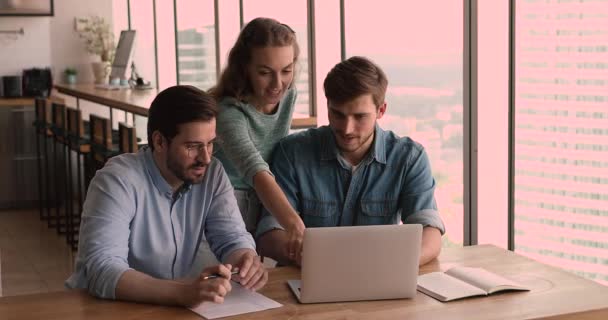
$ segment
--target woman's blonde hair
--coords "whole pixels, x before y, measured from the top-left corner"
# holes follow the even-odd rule
[[[251,83],[247,72],[247,68],[251,60],[252,50],[256,48],[271,47],[293,46],[294,52],[294,64],[297,62],[300,51],[296,38],[295,32],[288,26],[270,18],[256,18],[249,22],[241,31],[234,46],[230,51],[226,68],[222,72],[217,85],[210,89],[209,93],[217,100],[227,96],[233,97],[240,100],[252,93]]]

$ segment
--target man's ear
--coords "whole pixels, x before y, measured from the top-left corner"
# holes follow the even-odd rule
[[[162,150],[167,147],[167,142],[163,135],[158,131],[154,131],[152,135],[152,141],[154,148],[154,150]]]
[[[385,100],[378,108],[377,111],[377,119],[381,119],[384,114],[385,113],[387,108],[387,104]]]

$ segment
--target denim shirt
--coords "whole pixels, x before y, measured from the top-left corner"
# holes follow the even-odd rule
[[[390,131],[384,131],[376,124],[374,141],[370,151],[353,172],[350,165],[340,156],[333,133],[328,126],[311,129],[289,136],[280,141],[274,152],[271,169],[275,176],[277,182],[284,192],[292,206],[300,213],[306,227],[319,227],[394,224],[400,222],[435,227],[444,233],[445,229],[438,212],[434,196],[435,183],[426,152],[422,146],[409,138],[400,138]],[[256,232],[257,237],[270,230],[283,228],[268,211],[265,210]]]
[[[207,240],[214,254],[223,262],[235,250],[245,248],[256,250],[253,238],[246,230],[233,193],[233,189],[219,161],[213,157],[201,182],[182,189],[174,195],[172,188],[161,174],[149,149],[144,149],[135,154],[124,154],[110,159],[91,181],[84,206],[80,230],[79,248],[74,272],[66,282],[68,288],[87,288],[92,295],[102,298],[114,299],[116,286],[121,275],[131,268],[159,279],[178,279],[200,274],[201,270],[195,270],[201,241]]]

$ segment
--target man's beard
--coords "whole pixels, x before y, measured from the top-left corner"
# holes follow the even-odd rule
[[[341,152],[350,153],[356,152],[369,142],[371,140],[373,140],[374,134],[373,130],[372,132],[363,139],[358,139],[357,143],[358,142],[360,142],[358,145],[351,149],[347,148],[347,145],[341,146],[338,142],[337,145]],[[341,140],[345,136],[340,133],[335,132],[335,135],[340,135]]]
[[[176,177],[182,181],[187,184],[196,184],[201,183],[206,171],[198,177],[194,178],[189,178],[187,175],[187,171],[190,169],[199,167],[204,168],[208,166],[208,165],[198,161],[193,164],[187,168],[180,166],[178,162],[170,155],[167,159],[167,167]]]

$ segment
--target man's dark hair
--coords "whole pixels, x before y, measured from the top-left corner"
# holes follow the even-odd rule
[[[148,141],[149,147],[154,150],[152,135],[157,130],[166,138],[170,140],[178,134],[178,126],[185,123],[200,121],[207,122],[217,117],[218,112],[216,100],[207,93],[193,86],[180,85],[167,88],[158,94],[153,101],[149,109],[147,129]]]

